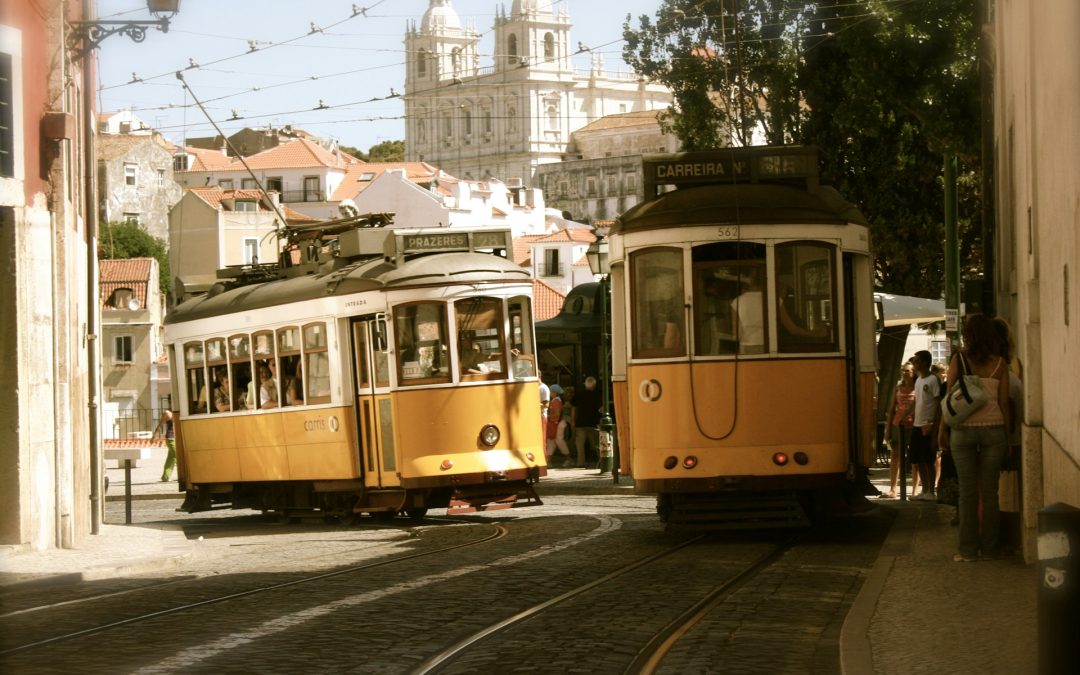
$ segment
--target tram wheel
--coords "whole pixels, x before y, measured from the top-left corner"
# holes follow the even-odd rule
[[[405,511],[406,515],[413,521],[420,521],[425,517],[429,509],[425,507],[415,507],[413,508],[406,508]]]

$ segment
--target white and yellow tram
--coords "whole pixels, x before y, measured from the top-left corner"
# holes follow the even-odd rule
[[[875,352],[870,244],[867,223],[859,211],[830,188],[818,185],[817,150],[807,147],[764,147],[645,157],[643,164],[645,200],[618,219],[609,234],[613,304],[613,384],[623,469],[633,475],[638,493],[657,493],[660,517],[670,523],[767,526],[805,522],[807,509],[843,497],[861,501],[865,467],[872,456]]]
[[[532,485],[547,472],[542,444],[529,273],[504,257],[511,246],[509,231],[448,229],[418,230],[377,227],[387,219],[360,216],[345,224],[316,225],[299,234],[310,263],[239,270],[229,282],[178,306],[167,318],[166,339],[173,368],[179,481],[186,494],[184,509],[247,508],[292,515],[308,512],[347,517],[357,514],[422,516],[431,507],[455,512],[540,504]],[[263,281],[243,281],[261,274]]]

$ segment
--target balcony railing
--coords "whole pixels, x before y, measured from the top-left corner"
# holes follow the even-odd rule
[[[281,202],[286,203],[313,202],[319,202],[324,201],[323,195],[320,191],[302,190],[288,190],[281,193]]]
[[[102,411],[102,438],[107,440],[112,439],[150,439],[160,419],[163,409],[157,408],[134,408],[120,411],[110,410]]]

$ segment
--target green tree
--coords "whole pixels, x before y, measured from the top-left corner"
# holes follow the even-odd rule
[[[368,161],[368,155],[356,147],[339,144],[338,147],[341,151],[359,159],[364,161]]]
[[[126,259],[142,257],[151,257],[156,259],[159,265],[159,287],[162,293],[168,293],[170,289],[170,274],[167,248],[165,240],[153,236],[141,228],[136,222],[107,222],[102,225],[99,240],[99,259]]]
[[[368,154],[368,161],[373,162],[402,162],[404,159],[404,141],[400,140],[385,141],[371,147]]]

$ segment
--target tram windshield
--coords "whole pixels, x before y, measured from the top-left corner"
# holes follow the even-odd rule
[[[768,318],[765,287],[766,249],[765,244],[740,242],[722,242],[695,247],[692,251],[694,296],[695,355],[705,356],[765,353],[768,333]]]
[[[511,369],[514,379],[520,379],[535,376],[535,352],[533,342],[533,336],[532,313],[530,299],[526,296],[519,296],[508,300],[508,310],[510,322],[510,339]]]
[[[833,351],[837,350],[835,310],[836,276],[834,265],[835,247],[821,242],[793,242],[777,245],[775,249],[776,269],[775,287],[777,296],[778,328],[778,348],[780,352]]]
[[[455,312],[457,327],[458,368],[460,379],[466,381],[485,379],[504,379],[506,375],[506,352],[504,340],[502,300],[494,297],[473,297],[455,302]]]
[[[656,248],[638,252],[631,255],[633,351],[635,357],[646,358],[678,357],[685,355],[685,318],[684,306],[682,249],[668,248]]]
[[[396,354],[398,382],[403,385],[442,383],[450,381],[449,357],[447,344],[447,320],[445,303],[421,302],[397,307],[394,312],[395,326]]]

